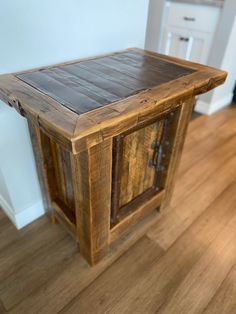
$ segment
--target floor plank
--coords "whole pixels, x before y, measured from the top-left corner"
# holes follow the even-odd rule
[[[3,282],[6,278],[14,273],[28,261],[31,261],[34,255],[38,253],[42,249],[48,248],[48,252],[50,252],[50,248],[52,244],[56,241],[58,241],[67,235],[64,230],[60,230],[57,226],[53,226],[47,218],[43,217],[44,218],[39,220],[37,226],[29,232],[23,234],[23,236],[6,247],[6,245],[0,252],[0,282]]]
[[[0,209],[1,216],[0,221],[0,252],[2,251],[1,250],[16,242],[20,243],[25,236],[32,231],[32,234],[37,233],[39,229],[43,224],[48,223],[48,220],[43,217],[34,222],[20,230],[17,230],[5,213]]]
[[[161,309],[159,313],[165,314],[184,313],[201,313],[212,298],[234,264],[236,260],[236,247],[235,243],[236,231],[236,214],[223,231],[218,236],[199,261],[192,269],[178,287],[173,295]],[[221,312],[225,314],[229,312]]]
[[[3,305],[0,299],[0,313],[3,314],[7,313],[6,310]]]
[[[202,116],[191,122],[188,129],[188,135],[185,142],[185,148],[182,155],[181,160],[181,165],[179,171],[179,175],[182,175],[184,173],[200,160],[206,156],[213,150],[219,147],[226,140],[236,132],[234,127],[236,116],[236,106],[232,106],[228,108],[221,110],[214,115],[214,119],[210,118],[207,116]]]
[[[235,314],[236,312],[236,264],[234,264],[234,266],[228,274],[221,286],[219,288],[217,292],[208,305],[203,313],[206,314],[224,314],[222,313],[231,314]]]
[[[63,269],[67,267],[74,258],[75,254],[78,254],[78,247],[71,239],[68,234],[64,239],[59,238],[41,249],[18,269],[4,280],[0,282],[0,295],[5,308],[8,310],[22,301],[48,281],[55,276]]]
[[[83,293],[73,300],[69,305],[65,307],[61,313],[75,313],[78,308],[80,313],[103,313],[110,312],[114,305],[125,296],[130,286],[135,286],[140,279],[146,277],[147,269],[148,269],[157,263],[158,259],[162,256],[163,250],[153,241],[145,237],[137,243],[134,247],[125,254],[100,277],[96,280],[96,284],[91,286],[86,289],[84,295]],[[88,307],[88,299],[93,300]]]
[[[188,161],[187,158],[183,158],[181,165],[178,179],[176,183],[171,204],[173,206],[177,206],[187,195],[191,194],[194,189],[199,186],[210,176],[214,173],[218,171],[227,161],[227,160],[235,155],[234,149],[233,149],[236,145],[236,127],[235,129],[232,124],[230,128],[234,129],[234,135],[222,140],[216,137],[206,141],[206,145],[211,148],[210,149],[208,154],[205,148],[199,142],[198,149],[199,154],[195,151],[189,151],[187,146],[186,148],[189,153],[182,156],[188,155]],[[191,167],[183,172],[181,171],[182,165],[191,162]],[[209,143],[214,143],[214,147]]]

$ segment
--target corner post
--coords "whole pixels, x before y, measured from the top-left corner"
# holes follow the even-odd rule
[[[104,257],[108,253],[109,245],[110,219],[111,197],[112,157],[112,139],[108,139],[76,155],[71,154],[71,160],[73,180],[74,189],[76,204],[76,237],[79,244],[81,254],[86,258],[90,265],[94,265]]]
[[[180,111],[177,123],[176,131],[175,131],[173,147],[167,173],[165,185],[165,197],[161,205],[161,209],[169,206],[173,192],[177,173],[178,167],[180,163],[181,157],[186,136],[188,124],[191,117],[194,101],[194,96],[189,96],[188,98],[184,99],[180,109]]]

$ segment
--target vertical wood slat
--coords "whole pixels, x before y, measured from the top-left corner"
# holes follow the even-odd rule
[[[39,128],[33,124],[30,120],[27,120],[32,145],[35,159],[37,172],[41,190],[42,194],[42,197],[45,210],[51,215],[52,220],[54,220],[54,211],[52,205],[52,197],[50,192],[48,175],[45,162],[45,155],[42,148],[43,143],[42,134]]]
[[[120,169],[119,173],[120,173],[121,178],[119,178],[121,182],[121,190],[120,194],[119,207],[124,205],[153,186],[153,182],[155,173],[155,169],[149,166],[148,163],[149,159],[152,158],[154,150],[151,146],[154,141],[159,145],[160,137],[162,132],[163,122],[162,120],[158,120],[136,130],[123,137],[122,144],[121,144],[123,153],[122,151],[121,155],[122,163],[119,164]]]
[[[76,210],[77,240],[79,243],[81,253],[91,265],[93,265],[103,258],[107,254],[109,246],[110,220],[111,194],[112,157],[112,140],[108,139],[100,144],[93,147],[86,151],[84,151],[77,155],[71,155],[71,159],[76,206]]]
[[[57,186],[58,194],[58,198],[65,203],[65,204],[68,208],[74,212],[75,207],[74,202],[74,196],[72,178],[72,174],[70,160],[70,153],[57,144],[52,140],[50,140],[51,147],[53,159],[53,163],[55,168],[55,177]]]
[[[183,148],[187,130],[188,124],[192,113],[194,101],[194,97],[190,97],[187,99],[183,100],[183,103],[180,109],[180,111],[177,124],[176,129],[174,136],[174,140],[170,159],[165,181],[165,197],[161,205],[161,209],[166,207],[169,205],[173,191],[178,168]]]

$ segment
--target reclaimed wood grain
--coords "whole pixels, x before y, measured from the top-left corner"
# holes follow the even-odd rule
[[[131,60],[131,68],[136,70],[136,78],[143,71],[148,76],[150,64],[154,70],[155,77],[158,81],[163,75],[167,81],[154,84],[151,88],[147,88],[137,91],[126,99],[118,100],[111,96],[114,94],[100,86],[100,82],[96,84],[84,78],[78,81],[74,81],[70,74],[62,73],[66,67],[78,67],[84,62],[88,65],[88,61],[75,61],[66,63],[62,65],[41,68],[36,71],[32,70],[12,75],[2,75],[0,78],[0,95],[1,99],[18,110],[21,114],[26,115],[32,119],[47,133],[67,149],[75,153],[97,144],[103,140],[98,134],[106,128],[108,123],[111,130],[115,130],[120,123],[120,115],[122,112],[122,120],[128,129],[127,123],[132,116],[136,121],[158,111],[160,107],[164,105],[166,101],[192,94],[196,95],[207,91],[223,83],[226,77],[226,73],[209,67],[154,53],[136,49],[126,51],[113,54],[109,56],[98,58],[93,58],[92,64],[101,60],[109,60],[118,56],[124,61],[118,61],[120,68],[127,60]],[[18,78],[19,75],[30,76],[35,72],[45,76],[52,71],[57,77],[60,76],[60,84],[65,78],[69,80],[68,87],[72,91],[78,88],[85,88],[89,93],[98,94],[103,98],[109,99],[110,103],[88,112],[82,114],[85,123],[81,126],[78,118],[78,114],[68,109],[59,102],[53,99],[46,94],[41,93],[28,84]],[[90,124],[91,120],[90,114],[94,111],[99,115],[105,108],[112,109],[114,114],[113,119],[105,116],[101,124],[94,123]],[[101,102],[83,93],[84,97],[88,97],[91,100]],[[87,144],[85,140],[87,137],[91,139]],[[110,80],[106,79],[106,83],[110,84]],[[148,106],[148,102],[153,103],[152,106]],[[149,62],[143,62],[146,58]],[[58,93],[62,89],[58,87]],[[116,71],[118,76],[120,71]],[[55,79],[51,79],[55,84]],[[146,65],[148,70],[145,72]],[[161,71],[165,74],[160,75]],[[94,81],[94,75],[91,76]],[[130,85],[127,82],[126,87]],[[81,73],[86,70],[82,69]],[[41,72],[45,71],[45,75]]]
[[[92,85],[118,96],[118,100],[128,97],[142,90],[173,80],[177,78],[194,72],[194,70],[177,65],[172,64],[170,69],[168,69],[169,64],[165,61],[158,62],[154,59],[151,65],[147,61],[153,58],[147,56],[143,56],[144,60],[138,61],[132,59],[132,54],[130,54],[128,59],[123,58],[119,59],[119,55],[112,57],[98,58],[98,63],[91,61],[86,61],[69,65],[64,65],[61,69],[65,72],[70,72],[68,76],[61,76],[54,72],[54,68],[34,72],[19,74],[16,76],[20,79],[59,102],[64,106],[79,114],[86,112],[112,102],[110,99],[101,103],[89,97],[83,88],[71,81],[71,75],[91,83],[90,88],[93,93]],[[108,67],[110,63],[113,66],[110,72]],[[133,54],[139,54],[137,52]],[[97,95],[100,96],[99,92]]]
[[[160,142],[160,138],[162,127],[162,122],[157,122],[145,127],[140,129],[129,134],[123,138],[122,166],[120,170],[121,176],[120,193],[119,202],[119,206],[123,206],[142,193],[154,185],[155,168],[149,166],[149,160],[153,160],[153,155],[154,149],[152,149],[151,145],[154,141],[158,146]]]
[[[164,208],[168,206],[170,202],[173,193],[174,185],[180,160],[182,153],[183,147],[185,140],[188,124],[192,113],[193,103],[193,97],[188,99],[184,100],[182,105],[178,114],[178,120],[173,121],[173,123],[176,123],[176,126],[170,135],[168,136],[167,141],[169,142],[173,141],[170,158],[167,170],[166,178],[164,183],[166,187],[165,189],[166,193],[165,196],[165,200],[163,201],[162,208]],[[171,143],[168,144],[171,145]]]
[[[76,214],[77,232],[80,249],[83,255],[92,266],[94,264],[107,254],[108,250],[110,223],[111,183],[112,151],[112,141],[107,139],[102,145],[94,146],[87,152],[83,152],[76,156],[72,156],[72,161],[73,177],[75,190],[76,204]]]

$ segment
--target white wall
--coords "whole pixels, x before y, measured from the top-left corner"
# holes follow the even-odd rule
[[[0,104],[0,177],[0,205],[6,212],[9,217],[16,225],[19,228],[44,213],[40,190],[36,174],[34,159],[28,132],[26,120],[17,114],[15,110],[2,104]]]
[[[48,0],[1,0],[0,5],[0,36],[1,40],[0,63],[0,72],[9,72],[29,68],[82,57],[90,56],[134,46],[142,47],[144,44],[148,5],[148,0]]]
[[[148,0],[63,0],[1,0],[0,5],[0,73],[6,73],[65,61],[125,49],[129,47],[144,47],[148,5]],[[44,212],[33,157],[26,121],[12,109],[0,102],[0,204],[18,228],[32,221]]]
[[[148,18],[146,31],[145,48],[152,51],[159,52],[160,50],[162,38],[163,30],[163,24],[165,20],[166,13],[165,6],[165,0],[150,0],[149,3]]]

